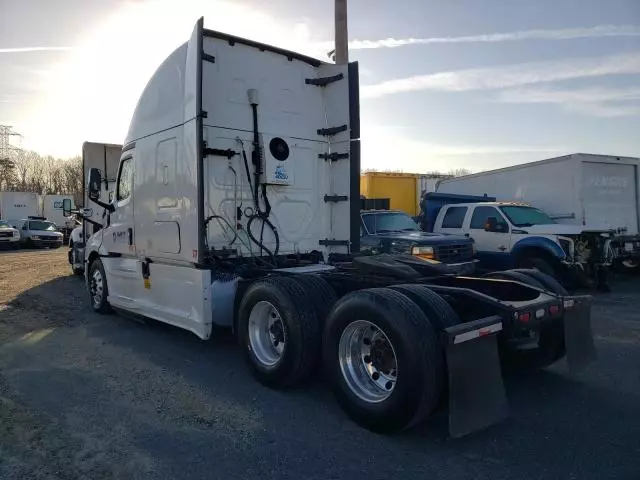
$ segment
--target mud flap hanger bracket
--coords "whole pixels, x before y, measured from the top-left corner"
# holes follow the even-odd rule
[[[445,344],[449,392],[449,432],[451,437],[457,438],[499,422],[507,418],[509,414],[509,408],[503,381],[498,350],[497,335],[502,329],[502,318],[496,315],[447,328],[442,333]]]

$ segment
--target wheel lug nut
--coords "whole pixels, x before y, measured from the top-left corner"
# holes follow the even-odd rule
[[[388,391],[389,390],[393,387],[393,383],[390,381],[388,381],[387,383],[386,381],[385,387]]]
[[[368,364],[371,363],[371,359],[370,355],[365,355],[364,358],[364,362]]]
[[[372,377],[374,381],[377,381],[379,379],[380,375],[377,371],[375,372],[373,372]]]
[[[368,338],[364,338],[363,340],[363,344],[365,345],[369,345],[371,344],[371,340]]]

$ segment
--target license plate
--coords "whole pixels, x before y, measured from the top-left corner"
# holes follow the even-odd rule
[[[624,246],[625,251],[628,252],[632,252],[634,251],[634,247],[633,243],[629,242],[626,242]]]

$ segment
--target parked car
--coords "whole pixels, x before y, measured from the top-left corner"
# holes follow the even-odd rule
[[[13,225],[20,230],[20,240],[21,246],[28,248],[41,247],[58,248],[62,246],[63,242],[63,234],[59,232],[56,226],[53,222],[47,220],[43,217],[30,217],[27,219],[20,220]]]
[[[20,235],[18,230],[11,225],[8,221],[4,220],[0,220],[0,247],[7,247],[7,246],[15,248],[19,247]]]
[[[366,210],[361,212],[361,252],[374,253],[410,254],[433,263],[441,263],[444,271],[460,274],[470,274],[475,271],[476,263],[473,239],[463,237],[465,236],[450,235],[422,232],[414,220],[404,212],[395,210]]]

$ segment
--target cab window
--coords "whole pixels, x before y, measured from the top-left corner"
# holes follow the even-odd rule
[[[449,207],[446,212],[442,222],[442,228],[462,228],[465,216],[467,211],[467,207]]]
[[[492,217],[496,219],[497,225],[501,230],[506,231],[508,230],[507,225],[502,216],[495,207],[489,206],[480,206],[475,208],[470,222],[470,228],[484,230],[488,218]]]
[[[131,194],[132,185],[133,181],[133,159],[130,157],[123,160],[120,165],[120,169],[118,177],[117,190],[116,197],[117,201],[121,201],[125,200],[129,198]]]

